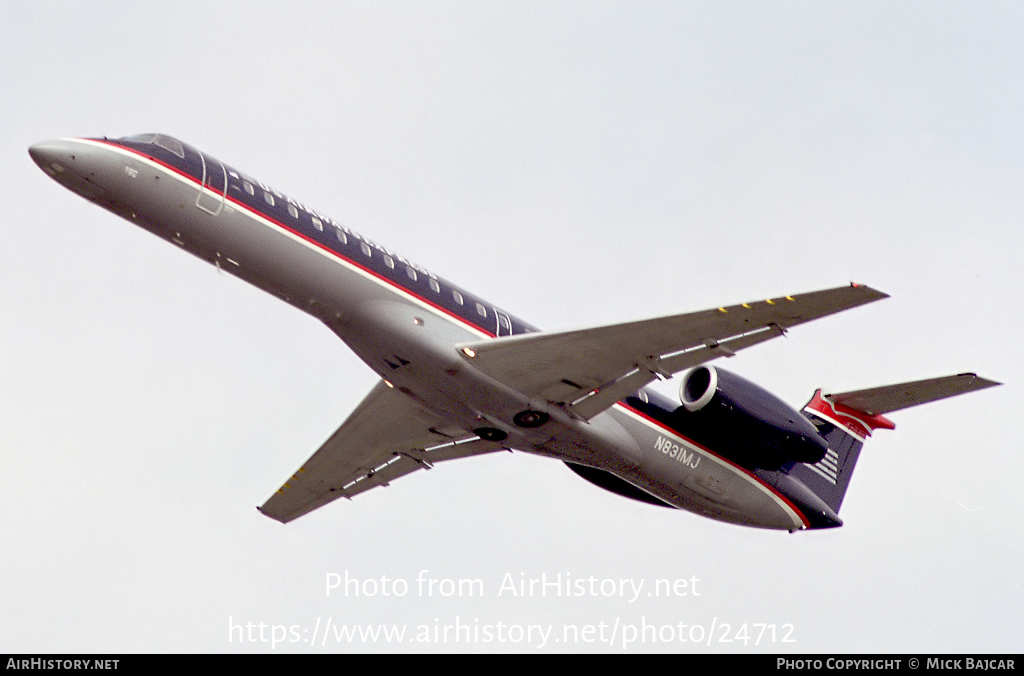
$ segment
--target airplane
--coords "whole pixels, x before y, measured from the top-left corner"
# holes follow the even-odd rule
[[[617,495],[658,506],[681,509],[732,524],[793,532],[842,526],[838,513],[863,444],[875,429],[893,429],[887,413],[999,384],[970,373],[828,395],[818,389],[800,412],[754,383],[708,362],[780,336],[800,324],[888,297],[860,283],[660,318],[560,332],[545,332],[242,172],[170,136],[153,133],[117,138],[68,138],[32,144],[28,154],[46,174],[71,191],[319,319],[382,378],[326,442],[257,510],[285,524],[333,501],[354,496],[440,462],[512,449],[560,460],[582,478]],[[680,372],[680,403],[646,387]]]

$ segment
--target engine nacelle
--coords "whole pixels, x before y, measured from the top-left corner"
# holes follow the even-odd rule
[[[712,450],[746,465],[775,469],[788,462],[816,463],[823,458],[828,448],[827,444],[807,418],[774,395],[757,385],[737,375],[713,366],[701,365],[684,374],[680,387],[680,398],[683,405],[677,412],[680,430],[691,435]]]

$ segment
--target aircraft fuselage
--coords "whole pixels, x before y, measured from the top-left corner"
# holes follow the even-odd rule
[[[65,139],[32,146],[32,157],[50,176],[73,191],[166,240],[281,299],[324,322],[383,380],[457,428],[499,441],[511,449],[552,457],[605,472],[642,490],[656,502],[736,524],[790,530],[836,526],[842,523],[831,509],[785,471],[746,466],[686,436],[673,420],[679,405],[650,391],[637,392],[587,421],[540,398],[526,396],[471,366],[458,346],[486,339],[538,332],[535,327],[218,160],[168,136],[148,135],[123,139]],[[528,410],[544,417],[538,426],[516,424],[516,415]]]

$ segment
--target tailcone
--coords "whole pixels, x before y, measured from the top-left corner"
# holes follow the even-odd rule
[[[776,489],[786,497],[807,518],[807,529],[812,530],[842,527],[843,522],[836,512],[815,493],[802,482],[789,474],[778,474],[773,482]]]

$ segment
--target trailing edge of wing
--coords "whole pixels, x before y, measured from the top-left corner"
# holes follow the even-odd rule
[[[503,450],[500,444],[485,441],[463,430],[451,427],[407,396],[380,381],[339,428],[259,509],[264,515],[286,523],[339,498],[349,498],[378,486],[387,486],[392,480],[420,469],[429,469],[437,462]]]
[[[664,377],[721,356],[731,356],[737,351],[781,335],[794,326],[887,297],[885,293],[860,285],[850,286],[711,309],[703,311],[648,320],[566,332],[528,334],[460,345],[463,354],[473,366],[522,393],[542,399],[584,419],[589,419],[656,378]]]

